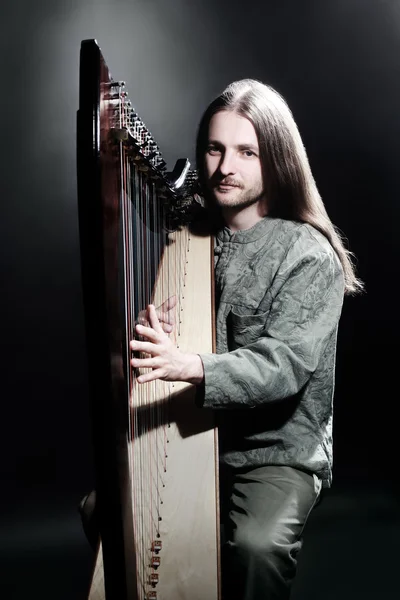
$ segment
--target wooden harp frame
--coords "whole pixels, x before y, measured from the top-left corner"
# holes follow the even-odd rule
[[[97,499],[97,510],[101,541],[89,593],[89,600],[136,600],[156,598],[160,600],[217,600],[220,596],[220,580],[217,435],[211,412],[197,408],[194,403],[194,387],[187,384],[176,383],[168,398],[169,446],[168,468],[166,472],[162,521],[160,528],[163,547],[159,554],[161,561],[157,571],[158,585],[138,577],[137,532],[132,495],[132,481],[136,478],[132,463],[137,441],[131,435],[130,420],[134,406],[127,346],[131,329],[123,318],[124,288],[121,244],[124,234],[121,216],[122,204],[126,199],[115,149],[119,145],[121,155],[125,144],[133,144],[146,168],[155,169],[158,188],[178,206],[185,194],[174,191],[171,175],[166,173],[157,148],[155,153],[141,147],[128,127],[116,127],[111,117],[116,95],[121,99],[121,83],[113,81],[96,40],[84,40],[81,45],[79,109],[77,119],[78,202],[83,296],[84,301]],[[215,346],[214,337],[212,246],[211,237],[189,225],[169,234],[154,281],[152,300],[156,303],[163,300],[163,267],[183,234],[190,250],[185,269],[185,297],[180,298],[179,308],[187,314],[179,332],[179,346],[186,351],[212,352]],[[165,402],[161,391],[151,402]],[[154,549],[146,548],[153,555]]]

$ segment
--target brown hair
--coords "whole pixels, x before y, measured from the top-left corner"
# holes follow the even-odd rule
[[[231,110],[251,121],[256,131],[260,148],[260,156],[264,177],[266,194],[268,201],[268,215],[311,224],[326,237],[338,256],[343,268],[346,294],[355,294],[363,289],[364,285],[356,276],[352,259],[354,255],[345,248],[342,235],[329,218],[313,177],[306,152],[298,129],[287,103],[276,90],[256,80],[246,79],[230,84],[209,106],[202,117],[198,131],[196,147],[196,158],[200,183],[204,184],[205,179],[204,166],[204,156],[207,148],[209,124],[213,115],[221,110]]]

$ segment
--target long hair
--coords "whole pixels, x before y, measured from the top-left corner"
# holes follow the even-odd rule
[[[205,189],[204,159],[208,141],[209,124],[214,114],[223,110],[232,111],[248,119],[254,126],[258,139],[260,150],[260,157],[268,206],[268,215],[310,224],[318,230],[326,237],[337,254],[343,268],[346,294],[355,294],[364,288],[362,281],[357,278],[352,260],[353,254],[346,249],[340,232],[331,222],[317,188],[300,134],[289,107],[281,95],[271,87],[253,79],[245,79],[231,84],[209,105],[199,124],[196,146],[196,159],[200,182]]]

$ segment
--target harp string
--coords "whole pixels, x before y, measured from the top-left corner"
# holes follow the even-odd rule
[[[169,407],[174,385],[159,380],[143,385],[137,384],[135,371],[130,366],[131,354],[128,341],[136,336],[135,327],[139,314],[144,311],[150,302],[157,306],[175,295],[177,300],[174,310],[175,324],[170,337],[178,347],[181,330],[186,264],[186,253],[189,249],[189,238],[185,232],[169,234],[168,261],[163,260],[163,255],[167,249],[164,230],[165,218],[161,201],[157,198],[156,185],[120,141],[122,202],[121,210],[124,269],[123,279],[125,303],[126,356],[128,391],[129,430],[128,434],[131,481],[131,492],[139,594],[140,600],[146,600],[150,588],[150,574],[156,572],[151,566],[153,542],[160,538],[160,519],[162,515],[162,502],[168,453]],[[162,270],[158,272],[159,262],[163,261]],[[157,292],[155,296],[154,288],[157,281]]]

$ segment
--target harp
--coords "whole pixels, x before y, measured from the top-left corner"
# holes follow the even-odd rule
[[[211,238],[192,216],[201,212],[195,199],[196,177],[186,160],[179,160],[173,172],[168,172],[155,140],[132,106],[122,82],[114,81],[95,40],[86,40],[81,43],[80,66],[80,90],[77,129],[78,200],[83,297],[84,301],[96,484],[100,542],[88,596],[90,600],[215,600],[220,596],[217,458],[216,433],[211,413],[196,408],[194,401],[195,387],[182,383],[153,382],[139,385],[130,364],[129,340],[134,338],[134,322],[150,302],[158,306],[172,295],[176,296],[176,325],[171,337],[185,351],[208,352],[213,351],[212,274]]]

